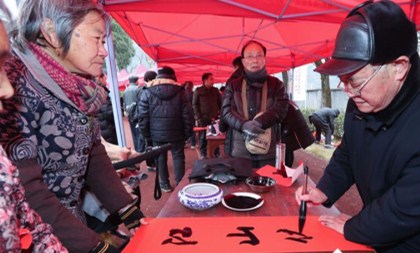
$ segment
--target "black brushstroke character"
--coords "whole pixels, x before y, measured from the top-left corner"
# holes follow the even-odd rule
[[[228,237],[232,237],[236,236],[245,237],[249,237],[250,240],[244,240],[239,243],[242,244],[250,244],[254,246],[259,244],[259,239],[250,231],[254,230],[254,227],[238,227],[236,228],[244,233],[231,233],[226,236]]]
[[[307,243],[309,239],[310,240],[314,238],[312,236],[308,236],[295,231],[290,230],[286,229],[279,229],[275,232],[280,233],[286,233],[292,236],[284,238],[287,240],[290,240],[302,243]]]
[[[198,241],[188,241],[183,238],[187,238],[191,237],[192,233],[192,229],[189,227],[185,227],[182,229],[171,229],[169,233],[169,236],[172,237],[165,240],[161,243],[162,245],[170,243],[176,245],[194,245],[198,243]],[[182,235],[180,236],[176,235],[178,234]],[[177,240],[172,240],[175,239]]]

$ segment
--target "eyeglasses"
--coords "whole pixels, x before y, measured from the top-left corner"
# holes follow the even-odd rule
[[[243,57],[247,60],[254,60],[252,59],[260,60],[266,57],[263,55],[254,55],[256,56],[252,55],[248,55]]]
[[[366,85],[380,70],[383,66],[384,65],[381,65],[362,83],[359,85],[354,85],[350,82],[352,81],[342,81],[341,79],[337,87],[343,90],[347,93],[353,96],[359,96],[361,95],[361,91]],[[340,85],[343,84],[343,86]]]

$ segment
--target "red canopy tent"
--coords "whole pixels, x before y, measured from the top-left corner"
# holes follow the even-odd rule
[[[117,74],[118,86],[119,91],[124,91],[127,86],[128,86],[129,82],[129,78],[132,76],[136,76],[140,79],[139,80],[138,82],[142,82],[144,75],[145,72],[149,70],[144,66],[140,64],[130,73],[125,69],[122,70]]]
[[[286,1],[260,0],[155,0],[101,0],[102,5],[146,53],[161,66],[166,65],[173,67],[177,73],[179,81],[191,80],[197,83],[201,83],[201,75],[205,72],[212,72],[218,82],[224,82],[232,72],[231,61],[240,54],[241,47],[247,40],[254,39],[263,43],[267,48],[267,68],[270,73],[275,73],[313,62],[318,59],[330,56],[334,45],[334,40],[340,24],[350,9],[364,1],[356,0],[290,0]],[[420,21],[417,9],[417,1],[397,0],[409,16],[419,25]]]

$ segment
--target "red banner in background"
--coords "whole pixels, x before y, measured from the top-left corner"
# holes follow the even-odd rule
[[[303,234],[298,234],[298,216],[282,216],[280,217],[233,217],[201,218],[159,218],[150,220],[148,225],[142,226],[123,252],[130,253],[146,252],[151,253],[205,253],[210,252],[225,253],[239,252],[244,253],[273,252],[332,252],[338,249],[342,251],[365,252],[374,252],[366,246],[346,241],[342,235],[320,224],[317,217],[307,217]]]

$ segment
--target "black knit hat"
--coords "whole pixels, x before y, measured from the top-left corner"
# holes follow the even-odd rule
[[[172,68],[167,66],[162,66],[164,67],[159,68],[157,72],[157,77],[155,78],[164,78],[171,79],[175,81],[177,81],[176,77],[175,72]]]
[[[409,20],[401,8],[396,4],[391,1],[383,1],[375,2],[369,1],[360,5],[351,11],[342,24],[337,36],[335,48],[331,59],[324,64],[316,68],[315,71],[325,74],[339,76],[353,72],[369,64],[382,64],[394,60],[403,55],[410,57],[417,52],[417,34],[415,24]]]

